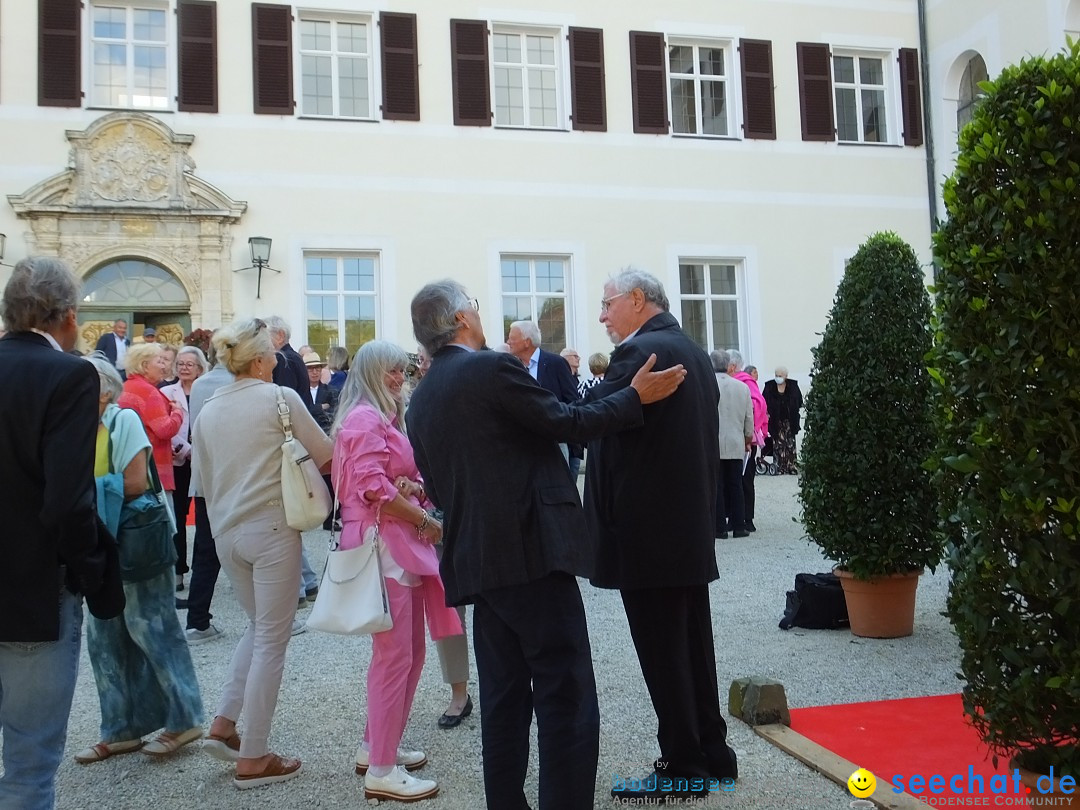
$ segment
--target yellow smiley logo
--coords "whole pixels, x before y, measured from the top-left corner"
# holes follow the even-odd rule
[[[848,780],[848,787],[851,794],[858,798],[866,798],[872,795],[876,789],[876,778],[871,772],[863,768],[860,768],[852,773]]]

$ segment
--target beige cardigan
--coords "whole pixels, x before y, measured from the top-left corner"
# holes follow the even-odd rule
[[[281,450],[284,434],[277,412],[277,386],[252,379],[243,379],[220,388],[206,402],[199,413],[193,433],[193,453],[192,486],[205,497],[210,524],[214,535],[219,536],[254,516],[269,511],[284,511],[281,501]],[[331,459],[333,443],[316,423],[294,389],[282,387],[283,395],[289,407],[293,432],[320,468]]]

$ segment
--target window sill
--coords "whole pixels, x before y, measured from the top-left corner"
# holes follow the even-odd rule
[[[673,132],[669,135],[674,139],[696,140],[703,141],[734,141],[736,142],[742,140],[738,136],[726,135],[702,135],[687,133],[675,133]]]
[[[544,132],[567,132],[570,130],[565,127],[539,127],[499,124],[494,124],[493,128],[498,130],[519,131]]]
[[[837,139],[836,143],[840,146],[876,148],[888,148],[893,147],[898,148],[902,147],[902,144],[887,142],[874,142],[852,141],[845,141]]]
[[[175,108],[130,107],[120,106],[87,105],[84,108],[89,111],[105,111],[112,112],[116,111],[127,112],[139,112],[149,114],[159,114],[161,115],[172,114],[176,112]]]
[[[341,116],[304,115],[302,114],[295,117],[301,120],[336,121],[358,123],[379,123],[381,119],[373,118],[347,117]]]

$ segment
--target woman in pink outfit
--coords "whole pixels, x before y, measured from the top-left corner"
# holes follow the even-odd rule
[[[427,762],[424,752],[401,749],[401,741],[424,662],[426,618],[433,640],[463,632],[457,612],[447,607],[433,544],[441,540],[442,524],[426,512],[427,502],[410,444],[404,432],[402,390],[408,358],[402,348],[384,341],[371,341],[357,351],[341,395],[334,427],[333,484],[340,500],[343,528],[339,548],[346,549],[361,546],[366,529],[378,522],[382,546],[381,558],[394,628],[373,635],[373,654],[367,680],[368,714],[363,742],[357,751],[356,772],[365,775],[365,798],[413,801],[437,795],[437,782],[416,778],[407,772],[421,768]]]

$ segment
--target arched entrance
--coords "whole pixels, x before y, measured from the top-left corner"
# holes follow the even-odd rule
[[[97,268],[85,277],[79,313],[80,335],[84,350],[93,347],[100,335],[111,330],[115,319],[122,318],[129,323],[129,338],[138,343],[146,327],[153,326],[157,332],[159,341],[178,345],[191,330],[190,299],[182,283],[169,271],[157,263],[141,258],[132,257],[112,261]]]

